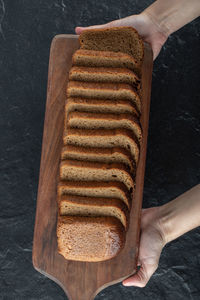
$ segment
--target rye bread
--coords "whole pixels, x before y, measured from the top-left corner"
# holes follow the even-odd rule
[[[98,83],[94,82],[74,81],[68,81],[66,93],[67,93],[67,97],[71,97],[92,98],[102,99],[119,100],[128,100],[132,101],[139,113],[141,113],[141,101],[140,97],[137,92],[131,85],[123,83]]]
[[[130,70],[125,68],[121,68],[91,67],[78,66],[74,66],[70,68],[69,76],[69,80],[80,81],[104,83],[124,83],[132,85],[136,90],[140,90],[140,81],[138,77],[134,72]]]
[[[109,164],[107,163],[89,162],[73,160],[65,160],[60,163],[60,180],[79,181],[102,181],[106,182],[115,180],[124,183],[127,187],[129,191],[133,190],[135,184],[134,180],[134,176],[130,173],[128,169],[124,164],[118,163]]]
[[[86,196],[92,197],[111,198],[116,198],[121,200],[126,204],[128,209],[130,210],[131,206],[131,194],[123,183],[114,181],[107,182],[93,181],[88,182],[80,181],[78,182],[74,181],[70,181],[62,180],[64,181],[59,181],[57,189],[57,192],[59,196],[67,194],[71,195]]]
[[[83,147],[90,147],[107,148],[120,147],[130,151],[133,158],[137,165],[139,157],[139,146],[131,130],[125,129],[106,129],[102,130],[100,129],[96,130],[78,129],[65,128],[63,135],[63,141],[64,145],[71,145]]]
[[[70,216],[97,217],[107,216],[116,217],[122,224],[127,231],[129,224],[129,215],[127,207],[121,200],[113,198],[100,198],[80,196],[74,195],[70,195],[66,194],[58,198],[59,214],[62,216],[66,215]]]
[[[71,128],[90,129],[126,129],[131,130],[136,137],[140,145],[142,137],[142,132],[140,124],[137,118],[130,114],[129,113],[125,114],[108,114],[98,113],[88,112],[90,113],[82,112],[71,112],[66,116],[67,118],[67,126]]]
[[[125,231],[124,227],[118,219],[114,217],[89,217],[67,216],[58,216],[57,225],[57,232],[58,252],[65,257],[65,259],[71,260],[93,262],[104,261],[116,256],[124,247],[126,238]]]
[[[134,28],[129,26],[123,26],[119,27],[115,27],[92,29],[88,29],[83,31],[79,36],[80,48],[89,50],[108,51],[121,52],[126,53],[130,55],[135,59],[138,64],[142,63],[144,55],[144,44],[142,39]]]
[[[130,114],[137,116],[135,117],[139,117],[139,114],[133,103],[129,100],[116,100],[96,99],[78,98],[73,98],[69,97],[71,98],[67,98],[67,102],[65,106],[65,114],[67,114],[70,112],[76,111],[83,112],[106,113],[112,113],[116,114],[125,113],[132,113]]]
[[[140,78],[141,74],[141,67],[132,56],[126,53],[121,52],[105,51],[91,50],[80,49],[76,50],[72,57],[72,64],[77,66],[96,67],[102,67],[127,68],[131,70],[136,73]]]
[[[63,160],[67,159],[78,160],[99,162],[112,163],[117,163],[117,162],[125,164],[130,170],[131,173],[135,173],[136,165],[134,160],[130,153],[130,152],[125,149],[117,147],[109,148],[102,148],[92,147],[94,148],[86,147],[82,147],[70,145],[67,145],[62,147],[61,155],[61,159]]]

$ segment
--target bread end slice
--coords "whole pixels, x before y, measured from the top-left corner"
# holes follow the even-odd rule
[[[144,44],[142,39],[134,28],[129,26],[122,26],[118,27],[91,29],[84,30],[79,36],[79,40],[81,47],[81,49],[106,51],[123,52],[128,54],[132,56],[137,62],[137,63],[142,64],[143,59],[144,55]]]
[[[66,258],[64,259],[79,261],[95,262],[102,261],[110,259],[114,257],[124,248],[125,242],[126,237],[124,228],[120,221],[114,217],[91,217],[69,216],[58,216],[57,226],[57,230],[58,252]]]

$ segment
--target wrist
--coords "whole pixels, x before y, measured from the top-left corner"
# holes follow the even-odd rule
[[[196,18],[200,15],[200,0],[169,0],[165,1],[163,0],[157,0],[151,5],[145,9],[143,13],[149,16],[155,24],[164,35],[168,36],[182,27]]]
[[[158,207],[158,222],[161,234],[165,245],[171,241],[172,240],[171,236],[172,232],[172,214],[170,210],[166,205],[163,205]]]
[[[152,229],[157,233],[160,238],[160,241],[162,245],[162,247],[164,247],[168,241],[168,226],[167,228],[168,223],[166,218],[164,218],[164,213],[162,209],[162,206],[154,206],[156,207],[152,207],[145,209],[143,209],[142,214],[142,218],[141,229],[143,230],[151,228],[151,232],[152,230]]]
[[[154,27],[154,32],[156,32],[162,35],[165,40],[167,40],[167,39],[172,32],[170,28],[166,23],[163,19],[162,21],[162,17],[160,14],[160,16],[155,13],[154,12],[152,8],[151,10],[151,6],[140,13],[140,17],[144,20],[145,23],[149,24],[149,26]]]
[[[191,230],[199,226],[200,226],[200,217],[199,213],[200,209],[200,184],[199,184],[176,198],[165,204],[159,207],[157,215],[158,221],[163,238],[165,244],[177,238]]]

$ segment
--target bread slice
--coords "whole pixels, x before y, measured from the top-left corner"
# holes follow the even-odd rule
[[[100,82],[105,83],[109,82],[114,83],[126,83],[131,85],[137,90],[141,89],[140,88],[140,81],[137,75],[132,71],[128,69],[124,68],[115,68],[97,67],[99,68],[91,67],[78,66],[74,66],[70,68],[69,76],[69,80],[79,81],[94,82]]]
[[[88,197],[73,195],[64,195],[58,198],[59,213],[62,217],[63,215],[80,216],[85,216],[94,217],[109,216],[116,217],[123,225],[126,231],[128,229],[129,223],[129,215],[128,210],[125,204],[121,200],[112,198],[100,198]]]
[[[137,165],[139,157],[139,146],[131,130],[125,129],[106,129],[102,130],[100,129],[96,130],[80,129],[72,129],[68,128],[64,130],[63,141],[64,145],[71,145],[83,147],[92,147],[107,148],[120,147],[125,149],[129,151]]]
[[[143,41],[136,30],[132,27],[124,26],[119,27],[115,27],[96,29],[89,29],[85,30],[80,34],[79,38],[80,46],[81,44],[81,49],[94,50],[106,51],[123,52],[133,56],[137,63],[141,64],[143,60],[144,52],[144,46]]]
[[[65,181],[59,181],[58,185],[57,192],[59,196],[67,194],[69,195],[86,196],[92,197],[111,198],[116,198],[122,200],[126,205],[129,210],[130,210],[131,206],[131,195],[128,190],[126,186],[123,183],[114,181],[106,182],[92,181],[88,182],[80,181],[79,182],[75,181],[69,181],[63,180]]]
[[[94,113],[92,112],[87,113],[85,112],[72,112],[68,114],[67,119],[67,124],[70,128],[95,129],[130,129],[137,139],[138,142],[141,143],[142,135],[142,130],[137,118],[130,114],[117,114],[119,115],[113,114]]]
[[[132,56],[126,53],[121,52],[105,51],[79,49],[77,49],[73,55],[72,60],[72,64],[77,66],[96,67],[106,67],[123,68],[127,68],[131,70],[136,73],[140,78],[141,74],[141,67]]]
[[[61,159],[63,160],[67,159],[78,160],[99,162],[110,163],[117,163],[117,162],[125,164],[130,170],[131,173],[135,173],[136,165],[134,160],[129,151],[128,150],[117,147],[109,148],[102,148],[92,147],[94,148],[86,147],[82,147],[70,145],[66,145],[68,146],[63,146],[61,153]]]
[[[113,113],[117,114],[124,113],[132,113],[130,114],[137,116],[135,117],[139,117],[139,114],[133,103],[129,100],[107,100],[102,99],[72,98],[71,97],[67,99],[67,103],[65,106],[65,110],[66,116],[69,112],[76,111],[103,113]]]
[[[132,191],[135,185],[134,180],[134,176],[131,175],[128,169],[124,165],[119,163],[111,164],[102,163],[94,162],[90,162],[71,160],[64,160],[66,161],[61,161],[60,166],[60,180],[79,181],[102,181],[107,182],[115,180],[124,183],[127,187],[129,191]]]
[[[140,114],[141,112],[141,101],[139,96],[135,89],[130,85],[129,84],[121,83],[98,83],[94,82],[74,81],[68,81],[67,88],[67,97],[74,97],[95,98],[99,99],[126,100],[130,100],[136,107]]]
[[[67,216],[58,216],[57,227],[57,232],[58,252],[66,258],[64,259],[79,261],[95,262],[102,261],[110,259],[118,254],[124,247],[126,238],[125,231],[124,227],[118,219],[114,217],[89,217]]]

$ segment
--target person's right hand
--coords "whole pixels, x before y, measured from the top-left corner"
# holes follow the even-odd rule
[[[138,264],[140,267],[139,271],[135,274],[127,279],[123,281],[123,285],[127,286],[131,286],[144,287],[158,267],[159,260],[161,252],[166,243],[165,239],[165,235],[163,229],[160,216],[160,207],[151,207],[153,208],[144,209],[142,210],[141,221],[141,233],[139,249]]]
[[[158,23],[144,11],[140,14],[136,15],[134,15],[110,22],[102,25],[97,25],[86,27],[76,27],[75,30],[76,34],[80,34],[83,30],[89,29],[100,28],[108,28],[116,26],[130,26],[135,28],[142,37],[144,41],[148,42],[151,46],[153,51],[153,58],[155,59],[158,55],[162,47],[166,41],[168,37],[167,35]]]

